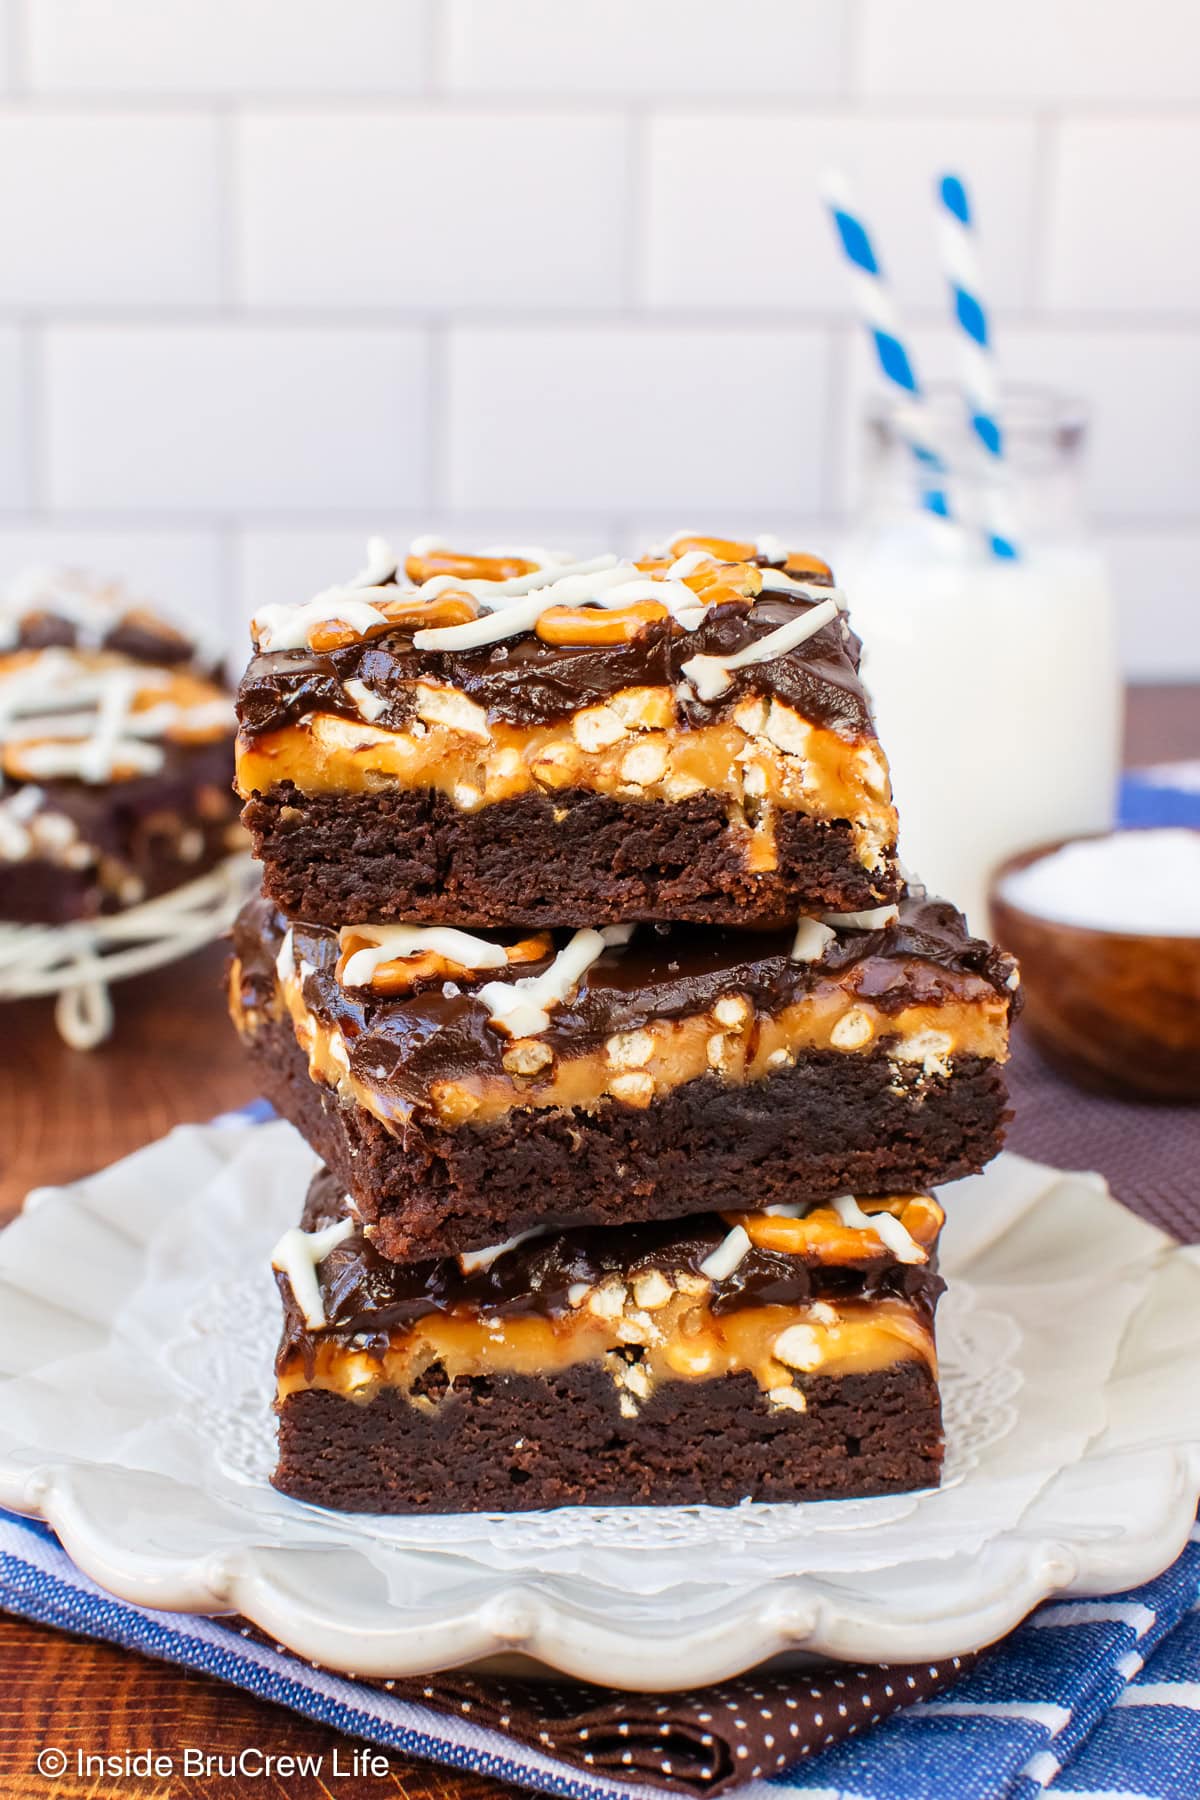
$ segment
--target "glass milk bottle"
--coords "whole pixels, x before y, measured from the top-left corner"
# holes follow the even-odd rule
[[[1006,505],[1021,552],[1017,560],[999,560],[987,545],[990,488],[956,391],[930,395],[932,437],[945,458],[951,524],[919,508],[915,460],[899,431],[896,407],[882,406],[867,421],[863,504],[858,523],[839,553],[836,572],[864,647],[863,674],[873,698],[880,737],[891,764],[903,861],[932,890],[956,901],[977,933],[988,930],[986,898],[989,874],[1004,857],[1040,842],[1104,828],[1112,823],[1121,740],[1122,690],[1117,658],[1114,599],[1103,560],[1084,529],[1079,491],[1086,422],[1078,404],[1039,390],[1014,390],[1004,397]]]

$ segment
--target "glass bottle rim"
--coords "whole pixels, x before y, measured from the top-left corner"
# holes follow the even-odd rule
[[[1086,439],[1089,417],[1086,401],[1068,392],[1034,383],[1001,383],[999,412],[1005,451],[1023,470],[1075,458]],[[876,395],[868,404],[865,416],[867,430],[878,451],[907,446],[908,439],[900,427],[906,413],[918,412],[926,426],[926,432],[951,468],[972,463],[981,452],[969,421],[963,390],[957,383],[947,380],[928,384],[922,405],[900,394]]]

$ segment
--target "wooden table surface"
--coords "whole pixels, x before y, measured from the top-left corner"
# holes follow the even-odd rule
[[[349,1768],[355,1743],[209,1679],[20,1621],[0,1618],[0,1793],[8,1800],[45,1800],[52,1795],[107,1800],[109,1796],[204,1796],[206,1800],[299,1800],[406,1795],[415,1800],[478,1800],[515,1791],[497,1782],[392,1757],[386,1775],[334,1776],[334,1748]],[[176,966],[121,985],[117,993],[115,1036],[100,1054],[72,1052],[57,1039],[46,1004],[9,1005],[0,1014],[0,1221],[14,1214],[30,1186],[75,1179],[124,1155],[180,1122],[204,1120],[253,1098],[256,1085],[225,1017],[221,981],[224,951],[217,946]],[[35,1766],[39,1749],[61,1746],[72,1760],[79,1750],[106,1757],[144,1748],[179,1755],[186,1746],[228,1756],[251,1746],[266,1752],[319,1753],[324,1759],[322,1777],[279,1780],[252,1776],[43,1776]],[[1200,756],[1200,688],[1135,689],[1130,696],[1127,760],[1139,763],[1174,756]]]

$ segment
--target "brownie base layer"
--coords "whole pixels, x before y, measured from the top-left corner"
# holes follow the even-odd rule
[[[773,1408],[748,1372],[712,1381],[664,1383],[644,1404],[636,1420],[621,1417],[615,1385],[605,1370],[587,1364],[542,1376],[461,1377],[435,1408],[417,1406],[386,1388],[365,1404],[325,1390],[292,1393],[280,1407],[277,1488],[294,1497],[344,1511],[398,1513],[533,1510],[567,1505],[736,1504],[742,1500],[799,1501],[895,1493],[937,1484],[943,1454],[937,1383],[923,1362],[910,1361],[874,1373],[797,1377],[808,1410]]]
[[[453,922],[459,926],[584,926],[633,920],[742,924],[777,922],[807,910],[859,911],[898,898],[902,884],[894,859],[872,875],[856,861],[850,824],[787,811],[776,814],[777,870],[756,874],[745,868],[744,837],[731,830],[722,798],[704,794],[674,803],[624,801],[579,791],[520,796],[466,813],[434,790],[308,795],[285,782],[268,794],[251,796],[241,815],[264,867],[264,890],[291,916],[334,927],[362,921]]]
[[[173,890],[206,874],[231,853],[229,838],[235,827],[232,817],[221,826],[204,831],[204,846],[200,856],[185,860],[165,849],[142,851],[127,871],[143,884],[137,900],[123,901],[107,887],[95,868],[78,870],[38,859],[0,864],[0,920],[18,923],[62,924],[111,914]]]
[[[885,1055],[817,1051],[761,1082],[729,1087],[712,1075],[682,1085],[643,1110],[609,1099],[591,1113],[563,1109],[515,1111],[483,1126],[448,1129],[411,1122],[403,1136],[391,1134],[376,1117],[312,1080],[289,1021],[264,1021],[249,1041],[265,1095],[301,1132],[350,1193],[379,1253],[396,1261],[417,1261],[494,1244],[534,1226],[607,1225],[765,1206],[783,1201],[919,1191],[979,1170],[999,1151],[1008,1114],[1006,1092],[998,1066],[982,1058],[961,1058],[950,1076],[923,1078],[919,1089],[896,1092],[897,1068]]]
[[[75,870],[43,860],[31,859],[0,865],[0,921],[58,924],[95,916],[103,909],[103,898],[93,870]]]

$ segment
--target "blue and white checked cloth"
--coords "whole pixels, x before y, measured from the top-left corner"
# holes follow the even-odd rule
[[[1043,1792],[1089,1800],[1196,1800],[1200,1793],[1200,1531],[1198,1526],[1179,1560],[1159,1578],[1121,1597],[1046,1604],[943,1697],[900,1712],[878,1727],[739,1792],[747,1800],[1028,1800]],[[201,1671],[372,1744],[575,1800],[628,1800],[654,1791],[594,1776],[457,1715],[448,1715],[312,1667],[215,1619],[142,1610],[105,1593],[73,1566],[51,1532],[34,1522],[0,1512],[0,1609]]]

